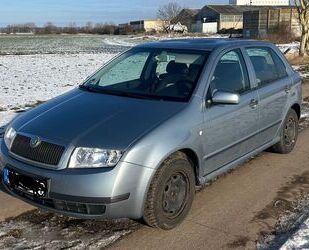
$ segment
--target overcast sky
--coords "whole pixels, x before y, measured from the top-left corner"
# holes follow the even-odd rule
[[[155,18],[158,7],[172,1],[170,0],[0,0],[0,26],[16,23],[34,22],[38,25],[44,25],[48,20],[58,25],[65,25],[71,22],[75,22],[78,24],[83,24],[88,21],[95,22],[105,22],[110,21],[116,23],[126,22],[130,20],[140,19]],[[207,4],[214,3],[224,4],[228,2],[228,0],[176,0],[182,7],[199,8]]]

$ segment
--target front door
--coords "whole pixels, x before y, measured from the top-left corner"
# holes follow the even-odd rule
[[[258,96],[257,91],[251,89],[247,68],[242,53],[240,49],[235,49],[227,52],[221,56],[215,68],[206,97],[207,107],[204,112],[205,130],[203,137],[204,143],[203,147],[204,153],[203,161],[204,165],[204,176],[228,164],[254,150],[257,146],[256,139],[258,130],[259,116]],[[240,100],[239,104],[211,104],[211,97],[215,91],[226,91],[240,94]]]

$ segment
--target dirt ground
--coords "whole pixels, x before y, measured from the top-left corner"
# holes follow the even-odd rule
[[[288,155],[281,155],[265,152],[232,172],[220,178],[210,186],[203,189],[196,195],[192,209],[186,221],[175,230],[166,232],[150,228],[145,226],[112,246],[113,249],[231,249],[255,249],[259,240],[263,237],[273,233],[279,218],[288,211],[292,211],[297,201],[305,194],[309,194],[309,143],[309,131],[302,127],[303,131],[300,135],[298,143],[294,151]],[[303,83],[303,97],[309,97],[309,80]]]
[[[230,249],[255,249],[257,241],[264,235],[271,234],[281,213],[292,208],[297,199],[305,193],[309,194],[309,169],[308,165],[309,157],[309,129],[302,132],[295,150],[290,155],[282,155],[265,152],[232,172],[220,178],[210,186],[205,188],[196,195],[191,212],[185,222],[176,229],[166,232],[150,228],[146,226],[118,242],[111,248],[116,249]]]

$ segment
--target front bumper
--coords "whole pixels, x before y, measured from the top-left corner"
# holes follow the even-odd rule
[[[56,212],[71,216],[85,218],[128,218],[137,219],[142,217],[143,213],[143,204],[148,186],[154,170],[148,168],[125,162],[119,162],[115,168],[105,169],[73,169],[53,170],[35,167],[19,161],[10,156],[7,147],[0,141],[0,173],[5,166],[11,168],[18,172],[28,176],[36,176],[44,178],[48,180],[48,195],[42,200],[34,200],[16,191],[11,189],[2,182],[3,187],[6,192],[26,202],[38,207],[54,212]]]

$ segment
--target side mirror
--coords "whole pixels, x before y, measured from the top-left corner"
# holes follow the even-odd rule
[[[239,104],[240,97],[239,94],[229,92],[217,91],[213,94],[212,98],[212,102],[218,104]]]

